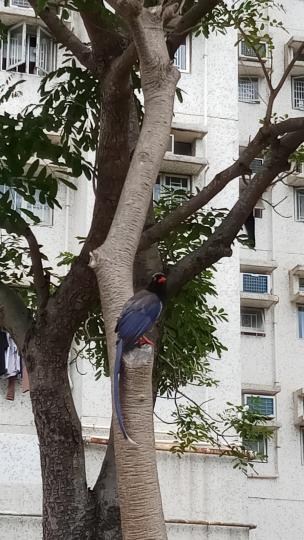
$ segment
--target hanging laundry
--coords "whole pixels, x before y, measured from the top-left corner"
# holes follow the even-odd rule
[[[10,378],[15,376],[21,373],[21,365],[20,356],[17,347],[15,343],[11,337],[10,334],[6,333],[8,343],[8,347],[5,354],[5,358],[6,376]]]
[[[0,376],[4,375],[6,372],[6,368],[5,361],[6,353],[8,346],[7,333],[1,330],[0,333]]]

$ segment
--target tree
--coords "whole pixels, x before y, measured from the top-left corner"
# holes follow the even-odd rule
[[[80,422],[76,414],[67,378],[67,359],[73,337],[96,303],[98,285],[107,341],[109,364],[112,372],[115,350],[114,326],[123,304],[132,294],[133,286],[147,283],[152,272],[162,267],[157,244],[207,204],[235,178],[244,177],[244,187],[237,202],[213,228],[209,236],[174,264],[168,275],[168,294],[171,299],[190,281],[222,258],[232,255],[232,244],[259,198],[281,173],[289,170],[291,157],[304,141],[304,118],[280,119],[273,117],[273,103],[304,46],[299,48],[276,88],[261,59],[270,95],[266,112],[260,128],[237,161],[216,176],[204,189],[182,203],[160,221],[155,222],[151,194],[169,138],[175,93],[179,75],[172,61],[176,49],[189,32],[225,31],[229,27],[237,28],[259,57],[259,39],[271,41],[259,21],[264,9],[273,5],[271,1],[261,0],[228,6],[223,1],[205,0],[175,4],[168,2],[152,5],[134,0],[110,0],[114,13],[98,2],[75,2],[66,6],[79,12],[89,37],[90,46],[84,43],[68,28],[50,3],[44,0],[29,0],[54,37],[86,68],[82,73],[73,61],[70,67],[71,84],[66,86],[66,100],[56,104],[57,115],[35,115],[35,109],[15,118],[1,117],[2,127],[9,125],[11,129],[3,130],[1,171],[4,182],[30,202],[39,190],[41,202],[55,205],[58,181],[69,182],[67,175],[50,173],[39,162],[46,157],[59,167],[65,163],[71,176],[92,175],[95,188],[95,206],[90,230],[79,255],[72,263],[70,270],[55,290],[50,287],[48,271],[43,267],[43,256],[31,227],[12,207],[8,192],[2,193],[0,211],[1,226],[27,240],[37,301],[32,317],[17,290],[2,281],[0,289],[1,325],[8,329],[23,352],[29,372],[32,404],[40,445],[43,486],[43,519],[44,539],[119,538],[120,532],[116,492],[113,486],[114,463],[113,446],[109,444],[106,458],[93,493],[87,490]],[[153,434],[152,350],[141,348],[125,356],[122,389],[124,415],[129,433],[138,444],[135,450],[123,440],[114,417],[112,426],[123,537],[128,540],[134,538],[159,539],[166,538],[156,468]],[[66,121],[60,146],[51,143],[40,129],[56,130],[59,116],[64,114],[69,106],[76,108],[78,122]],[[82,103],[88,104],[93,114],[86,116],[78,102],[71,99],[74,75],[83,83]],[[139,76],[144,98],[144,116],[138,120],[134,95]],[[98,138],[94,170],[82,159],[81,152],[93,148],[97,132]],[[250,162],[262,152],[266,155],[264,166],[257,174],[251,175]],[[57,101],[57,94],[44,92],[45,107]],[[104,525],[112,511],[112,531],[105,533]],[[28,158],[35,155],[37,159],[28,167]],[[25,137],[36,126],[35,137]],[[92,284],[93,268],[97,280]]]

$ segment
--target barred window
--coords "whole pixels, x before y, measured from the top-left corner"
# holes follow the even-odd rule
[[[249,395],[245,395],[244,398],[245,403],[249,408],[250,411],[266,416],[274,416],[274,398],[271,396]]]
[[[258,78],[256,77],[240,77],[239,80],[238,84],[239,94],[239,101],[255,103],[258,101]]]
[[[295,191],[296,205],[296,220],[300,221],[304,221],[304,190],[302,189],[298,189]]]
[[[240,52],[241,56],[252,58],[257,58],[256,50],[257,50],[259,54],[263,59],[266,55],[266,44],[264,43],[258,43],[254,48],[248,44],[247,44],[245,40],[242,40],[240,46]]]
[[[293,78],[292,81],[292,98],[293,108],[301,110],[304,110],[304,79],[303,77],[299,77],[297,78]]]
[[[11,6],[13,6],[23,8],[31,8],[31,6],[27,0],[11,0]]]
[[[266,275],[244,273],[243,276],[243,291],[245,292],[256,293],[261,293],[263,294],[268,292],[268,276]]]
[[[174,58],[174,65],[181,71],[188,71],[189,69],[189,39],[185,38],[180,45],[176,51]]]
[[[241,307],[241,332],[244,333],[260,334],[264,334],[264,309],[253,308]]]

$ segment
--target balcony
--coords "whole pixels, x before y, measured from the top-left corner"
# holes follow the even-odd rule
[[[201,129],[196,126],[180,123],[173,123],[167,151],[162,162],[161,171],[164,173],[193,176],[191,175],[198,175],[207,164],[207,160],[203,156],[197,155],[197,141],[203,138],[206,133],[206,129]]]

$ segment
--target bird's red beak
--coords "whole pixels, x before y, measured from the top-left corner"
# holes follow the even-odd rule
[[[166,278],[167,277],[163,276],[158,279],[158,283],[162,284],[166,282]]]

